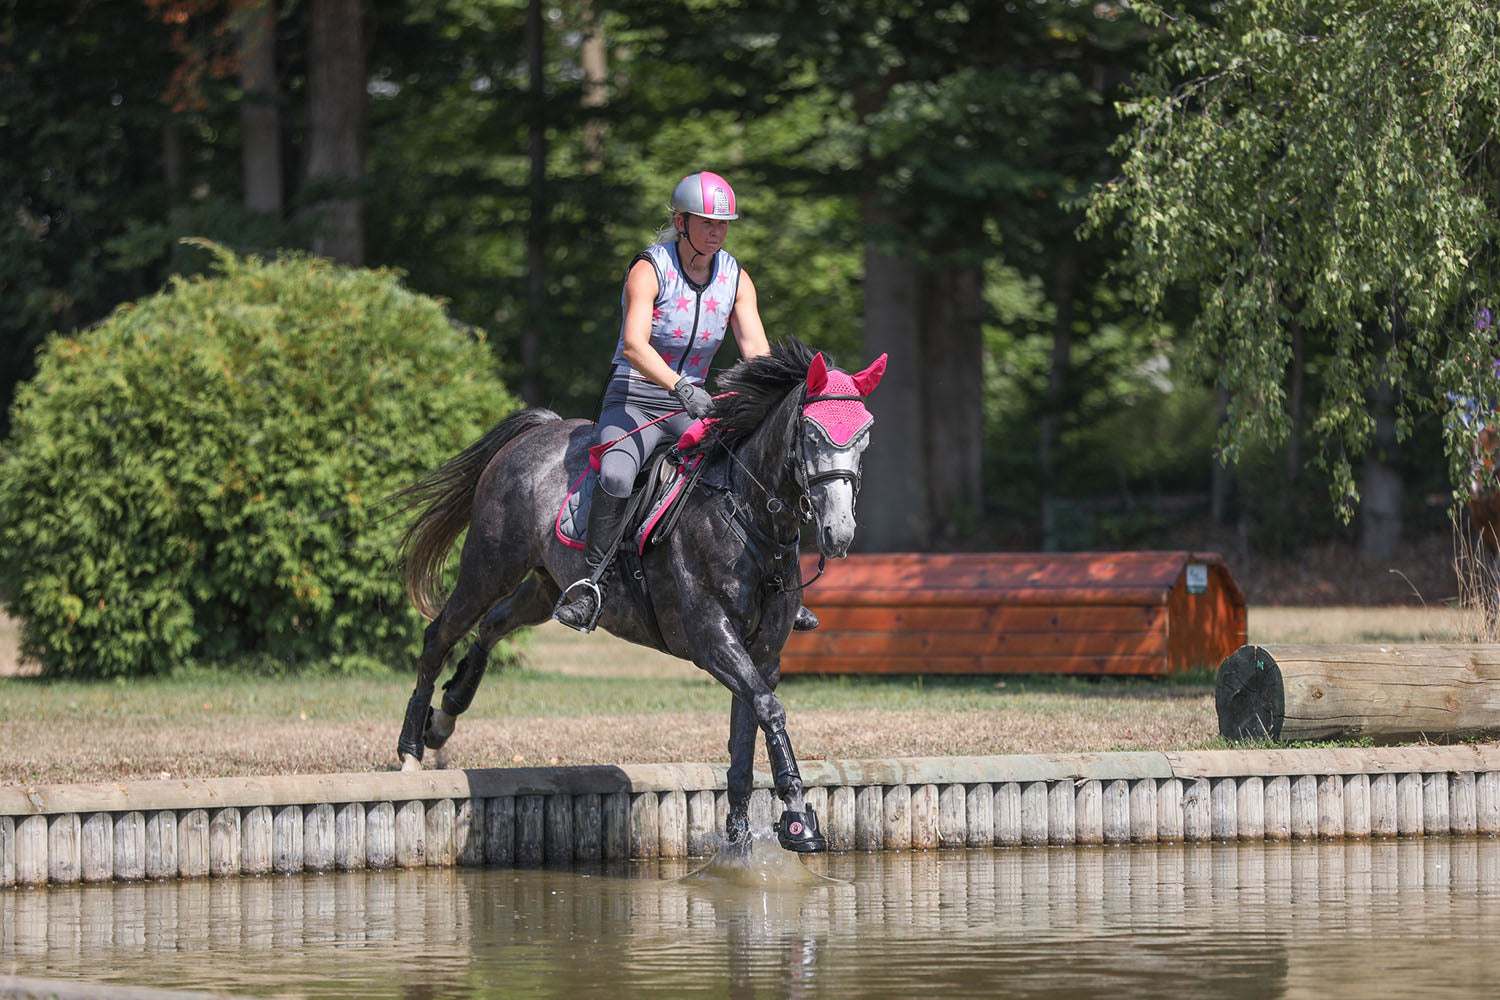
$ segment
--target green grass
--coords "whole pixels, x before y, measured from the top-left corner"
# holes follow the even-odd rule
[[[407,675],[318,676],[252,676],[198,671],[175,677],[102,682],[50,681],[37,678],[0,678],[0,698],[12,718],[46,717],[52,725],[64,720],[114,721],[150,717],[164,722],[199,721],[206,713],[251,718],[301,717],[329,721],[389,721],[393,705],[403,705],[413,686]],[[1211,682],[1086,679],[1037,675],[1004,677],[793,677],[784,679],[778,693],[799,710],[867,711],[880,710],[1061,710],[1085,700],[1125,698],[1152,700],[1201,696],[1212,690]],[[726,708],[728,693],[705,677],[644,679],[565,675],[526,669],[512,669],[486,676],[477,710],[514,716],[555,717],[717,711]]]

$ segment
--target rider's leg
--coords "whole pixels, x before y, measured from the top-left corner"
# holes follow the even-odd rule
[[[621,537],[622,521],[630,500],[630,496],[616,496],[609,492],[602,478],[594,490],[587,524],[585,558],[589,574],[568,588],[563,597],[572,599],[570,603],[557,605],[553,617],[566,626],[582,631],[591,631],[597,620],[603,594],[603,574],[613,558]],[[590,581],[597,581],[589,587]]]
[[[598,478],[591,500],[585,536],[587,575],[566,588],[554,609],[554,617],[564,625],[582,631],[590,631],[597,621],[603,598],[602,584],[604,573],[615,554],[623,528],[622,521],[636,478],[649,448],[654,447],[660,434],[656,427],[648,427],[650,415],[627,402],[613,402],[608,397],[599,421],[599,443],[614,442],[601,458]]]

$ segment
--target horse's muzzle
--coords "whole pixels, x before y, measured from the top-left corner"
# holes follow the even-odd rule
[[[836,533],[832,527],[823,526],[818,537],[818,547],[820,554],[830,558],[843,558],[847,555],[853,539],[853,533]]]

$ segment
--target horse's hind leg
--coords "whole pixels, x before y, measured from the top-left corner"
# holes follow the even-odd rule
[[[505,557],[509,554],[494,536],[484,537],[471,531],[462,551],[457,582],[442,610],[425,631],[423,649],[417,660],[417,682],[407,707],[397,748],[403,771],[420,769],[435,683],[449,653],[462,638],[469,633],[498,599],[516,589],[518,578],[527,571],[519,559]],[[513,577],[503,571],[508,566],[516,566]]]
[[[727,775],[727,791],[728,807],[725,832],[726,841],[732,847],[748,839],[748,810],[753,784],[753,762],[758,726],[753,710],[737,697],[731,700],[730,736],[728,745],[730,764]]]
[[[438,750],[453,733],[457,717],[469,707],[483,677],[489,654],[497,642],[521,627],[540,624],[549,618],[559,594],[556,584],[545,573],[531,573],[514,592],[502,600],[483,617],[475,639],[459,664],[452,678],[445,684],[440,707],[432,712],[424,736],[425,747]]]
[[[455,601],[460,591],[456,590],[441,613],[428,626],[424,634],[423,650],[418,659],[416,684],[407,706],[397,747],[402,770],[420,770],[424,749],[424,732],[428,724],[436,679],[448,654],[461,637],[471,630],[483,612],[483,607],[476,610],[469,604]]]

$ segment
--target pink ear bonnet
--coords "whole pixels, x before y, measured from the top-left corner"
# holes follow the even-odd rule
[[[874,419],[863,403],[863,399],[877,386],[886,368],[887,355],[883,354],[866,369],[852,376],[837,369],[829,369],[823,356],[819,352],[809,370],[807,380],[807,402],[803,413],[836,447],[846,447],[872,424]]]

